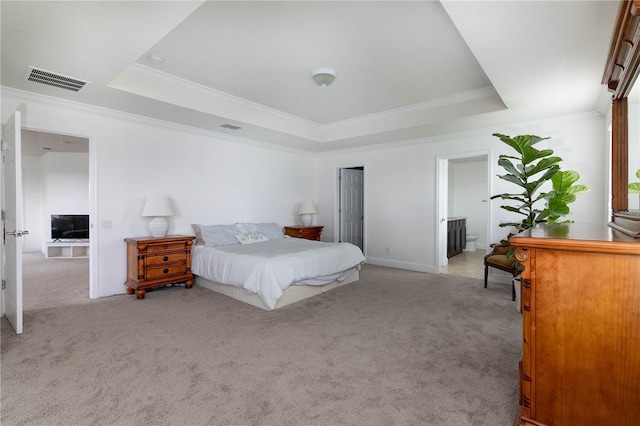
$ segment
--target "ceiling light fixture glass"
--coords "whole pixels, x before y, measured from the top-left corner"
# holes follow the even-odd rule
[[[155,54],[149,54],[147,59],[150,62],[158,65],[163,63],[164,62],[163,58],[159,55]]]
[[[311,76],[316,83],[320,86],[324,87],[328,86],[332,84],[336,78],[336,72],[333,68],[325,67],[317,68],[311,71]]]

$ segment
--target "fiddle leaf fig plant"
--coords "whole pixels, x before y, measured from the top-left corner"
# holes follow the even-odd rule
[[[628,184],[628,193],[631,194],[640,194],[640,182],[634,182]],[[635,172],[636,177],[640,179],[640,169],[639,169]]]
[[[512,192],[494,195],[491,199],[501,198],[512,203],[499,206],[503,209],[523,216],[520,222],[501,223],[500,227],[515,227],[519,233],[532,227],[540,221],[557,222],[568,215],[570,211],[568,204],[574,202],[577,195],[588,191],[587,186],[574,184],[579,178],[577,171],[560,171],[561,158],[553,155],[553,149],[537,149],[535,145],[550,138],[531,135],[521,135],[512,137],[498,133],[494,133],[501,141],[516,151],[517,155],[500,155],[498,163],[507,173],[497,177],[514,184],[519,188]],[[552,191],[542,193],[541,189],[548,180],[552,182]]]
[[[571,170],[565,171],[559,170],[551,179],[553,189],[545,195],[546,202],[545,209],[541,211],[536,220],[546,220],[547,222],[554,223],[567,216],[570,212],[569,204],[575,201],[577,195],[590,191],[585,185],[574,185],[578,180],[580,176],[576,171]],[[563,222],[570,222],[568,219]]]

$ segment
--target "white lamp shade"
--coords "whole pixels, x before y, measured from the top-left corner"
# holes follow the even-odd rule
[[[175,214],[169,197],[165,195],[149,195],[146,200],[142,215],[145,217],[153,217],[149,224],[149,231],[153,237],[164,237],[167,235],[169,227],[169,223],[165,216],[174,216]]]
[[[300,219],[303,226],[310,226],[313,220],[313,215],[317,213],[317,209],[315,205],[312,201],[307,200],[300,203],[298,210],[298,214],[300,215]]]
[[[146,217],[154,217],[171,216],[175,215],[171,202],[168,196],[164,195],[149,195],[146,200],[142,215]]]
[[[300,203],[298,210],[298,214],[302,215],[303,214],[314,214],[318,213],[318,211],[313,201],[308,200]]]

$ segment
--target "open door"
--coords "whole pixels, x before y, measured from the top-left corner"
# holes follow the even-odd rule
[[[339,170],[340,187],[339,226],[339,241],[344,242],[348,242],[357,246],[364,252],[364,238],[363,234],[364,228],[364,171],[361,166],[356,168],[343,168]]]
[[[448,214],[448,159],[439,157],[437,161],[438,185],[438,222],[437,226],[438,244],[436,252],[438,259],[438,273],[442,272],[442,268],[448,265],[447,250],[447,228],[448,224],[447,220]]]
[[[7,318],[15,330],[16,334],[21,334],[23,330],[22,270],[22,247],[23,241],[22,236],[28,234],[28,231],[23,231],[23,212],[21,156],[21,111],[15,111],[4,125],[4,132],[2,143],[2,194],[3,208],[2,213],[4,218],[3,225],[3,279],[5,310]]]

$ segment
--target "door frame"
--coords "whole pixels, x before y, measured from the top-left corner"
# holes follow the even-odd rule
[[[448,206],[448,172],[449,160],[475,157],[486,156],[487,160],[487,173],[486,177],[487,181],[488,196],[493,193],[493,181],[492,177],[494,174],[493,150],[481,150],[458,153],[444,154],[436,156],[436,183],[437,199],[435,231],[436,239],[436,267],[437,273],[442,273],[443,266],[447,265],[446,248],[447,242],[446,221],[446,217],[441,217],[441,211],[446,214]],[[486,208],[487,220],[486,234],[489,242],[493,240],[492,231],[493,216],[490,199],[488,200]],[[445,219],[444,224],[441,219]],[[442,164],[446,161],[446,165]]]
[[[96,135],[89,135],[77,130],[65,128],[53,128],[46,126],[27,126],[23,123],[22,129],[27,130],[45,133],[51,133],[63,136],[70,136],[88,139],[89,143],[89,208],[90,228],[89,232],[90,236],[89,241],[89,299],[95,299],[99,298],[98,273],[99,234],[98,229],[98,210],[97,206],[98,202],[97,189],[98,164],[97,143],[97,139]]]
[[[344,164],[337,166],[335,172],[335,182],[334,203],[335,207],[334,214],[334,241],[340,241],[340,229],[341,225],[340,220],[341,194],[340,173],[341,169],[362,168],[363,170],[363,193],[362,197],[363,213],[363,253],[366,257],[366,247],[368,239],[367,236],[367,205],[366,201],[367,197],[367,171],[366,162],[355,162]]]

